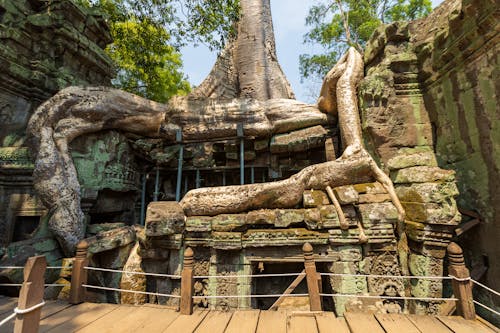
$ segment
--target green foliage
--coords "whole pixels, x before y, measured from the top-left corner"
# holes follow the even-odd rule
[[[115,62],[117,75],[113,80],[113,85],[119,88],[159,102],[166,102],[171,96],[188,93],[190,88],[181,70],[182,64],[179,49],[189,43],[203,43],[213,50],[221,49],[224,45],[226,40],[234,34],[234,23],[237,19],[239,14],[239,0],[226,0],[222,1],[210,0],[73,0],[81,5],[99,10],[106,15],[114,42],[107,47],[106,51]]]
[[[317,77],[322,78],[346,50],[349,46],[353,46],[361,50],[375,29],[381,24],[401,20],[411,20],[425,16],[431,11],[431,0],[320,0],[310,7],[306,20],[306,25],[311,27],[310,31],[304,35],[304,43],[318,44],[323,48],[323,52],[319,54],[304,54],[300,56],[300,71],[303,78]]]

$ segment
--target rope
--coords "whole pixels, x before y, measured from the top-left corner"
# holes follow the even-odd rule
[[[127,292],[141,294],[151,295],[169,297],[176,298],[180,298],[180,296],[178,295],[166,294],[150,292],[140,291],[131,290],[115,288],[108,287],[96,286],[84,284],[82,284],[83,287],[88,288],[105,290],[123,292]]]
[[[444,301],[451,300],[456,301],[459,299],[455,298],[444,298],[434,297],[436,298],[430,297],[414,297],[392,296],[386,296],[366,295],[344,294],[328,294],[320,293],[320,296],[333,297],[350,297],[367,298],[388,299],[414,300],[431,301]]]
[[[450,278],[460,282],[466,282],[471,280],[471,277],[467,277],[461,278],[450,275],[449,276]]]
[[[0,269],[24,269],[24,266],[0,266]],[[56,266],[47,266],[46,269],[59,269],[68,268],[70,267]]]
[[[14,312],[10,315],[4,319],[0,322],[0,327],[12,319],[18,314],[25,314],[33,311],[44,306],[45,305],[45,301],[43,300],[39,303],[31,307],[24,309],[20,309],[17,307],[13,310]]]
[[[337,273],[318,273],[322,276],[328,276],[349,277],[361,277],[382,278],[407,279],[424,279],[445,280],[450,280],[454,278],[455,277],[449,276],[408,276],[386,275],[379,275],[361,274],[357,274]]]
[[[500,312],[496,311],[493,309],[477,301],[473,300],[473,304],[474,303],[490,311],[498,316],[500,316]]]
[[[489,291],[497,296],[500,296],[500,293],[497,291],[477,281],[473,279],[471,279],[473,283],[474,283],[485,289]]]
[[[269,274],[249,275],[208,275],[194,276],[193,278],[203,279],[214,278],[252,278],[271,277],[292,276],[297,276],[304,275],[307,273],[303,273],[299,272],[300,273],[293,273],[273,274]]]
[[[0,287],[14,287],[23,286],[23,284],[19,283],[2,283],[1,285],[0,283]],[[44,284],[45,287],[58,287],[62,286],[62,287],[66,286],[70,286],[70,284],[68,283],[66,284]]]
[[[214,298],[212,299],[221,298],[274,298],[283,296],[286,297],[300,297],[309,296],[309,294],[258,294],[254,295],[228,295],[200,296],[192,296],[195,298]]]
[[[102,268],[86,266],[84,269],[89,270],[100,271],[116,273],[122,273],[136,275],[155,276],[159,277],[176,278],[181,278],[181,276],[179,275],[162,274],[158,273],[154,273],[138,272],[130,271],[118,270]]]

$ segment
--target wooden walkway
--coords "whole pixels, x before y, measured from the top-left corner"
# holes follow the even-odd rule
[[[228,333],[232,332],[237,333],[277,333],[281,332],[296,333],[322,333],[326,332],[339,333],[417,333],[421,332],[438,333],[483,333],[500,332],[483,321],[468,321],[460,317],[437,317],[393,314],[389,315],[375,315],[364,313],[347,313],[345,318],[337,318],[330,312],[293,312],[252,310],[228,312],[214,311],[195,311],[191,316],[181,315],[176,311],[160,306],[149,305],[135,306],[108,304],[84,303],[73,306],[65,302],[50,301],[42,308],[42,319],[40,325],[40,332],[62,333],[75,332],[121,333],[122,332],[145,333],[164,332],[181,333],[185,332]],[[0,320],[8,316],[17,304],[17,299],[0,297]],[[13,332],[13,320],[8,324],[0,328],[0,332]]]

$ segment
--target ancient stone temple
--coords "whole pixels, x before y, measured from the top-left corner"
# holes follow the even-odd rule
[[[101,18],[61,0],[45,5],[31,0],[23,6],[34,12],[27,16],[13,4],[3,10],[2,24],[11,24],[14,37],[22,32],[35,40],[26,55],[27,63],[2,54],[2,59],[44,77],[43,85],[24,80],[16,70],[1,73],[26,89],[10,90],[18,85],[1,86],[6,106],[1,111],[11,125],[3,138],[0,192],[4,219],[0,221],[6,251],[2,263],[13,263],[34,252],[48,254],[53,264],[73,255],[77,243],[85,238],[89,245],[91,265],[113,269],[180,275],[185,248],[193,248],[195,276],[204,276],[195,283],[197,306],[215,308],[270,308],[275,298],[205,298],[209,296],[271,294],[283,292],[294,277],[250,278],[259,274],[298,273],[303,269],[303,243],[311,243],[319,272],[341,274],[322,277],[323,290],[328,294],[369,295],[375,298],[332,297],[324,299],[325,306],[340,315],[348,308],[375,309],[386,312],[439,313],[448,304],[423,299],[450,293],[440,280],[381,278],[376,275],[409,276],[443,276],[446,245],[457,236],[457,225],[468,220],[460,214],[455,197],[474,186],[468,165],[484,159],[492,183],[498,182],[493,134],[498,122],[495,104],[483,102],[499,93],[494,84],[498,46],[498,14],[493,1],[447,0],[426,19],[380,26],[369,41],[363,55],[351,48],[325,78],[317,105],[298,103],[276,59],[269,0],[242,0],[238,34],[221,53],[208,78],[188,96],[174,98],[167,104],[158,104],[112,88],[65,88],[40,106],[41,102],[69,83],[104,85],[110,80],[109,62],[100,49],[110,41]],[[180,279],[99,272],[89,275],[95,285],[179,295]],[[477,210],[495,228],[495,210],[488,212],[487,201],[497,197],[492,189],[459,196],[461,207]],[[176,305],[179,299],[92,291],[89,296],[96,300],[129,303],[155,302]],[[470,108],[491,125],[478,125],[477,136],[460,131],[473,119]],[[39,52],[57,52],[46,57],[48,72],[32,67]],[[50,5],[53,13],[72,12],[75,19],[65,23],[62,16],[44,17]],[[478,141],[490,143],[470,159],[461,149],[476,150]],[[9,18],[22,12],[27,23],[18,28]],[[298,297],[283,306],[299,308],[308,301]],[[12,48],[22,48],[19,40],[11,36],[5,38]],[[14,272],[1,272],[1,278],[16,281]],[[33,154],[31,159],[24,144],[25,132]],[[420,298],[403,301],[389,298],[402,296]],[[451,142],[459,134],[466,144]],[[45,34],[59,36],[47,43]],[[470,65],[486,61],[490,66]],[[38,195],[34,196],[32,178]]]

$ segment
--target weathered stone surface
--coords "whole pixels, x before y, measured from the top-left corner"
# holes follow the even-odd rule
[[[222,232],[227,231],[231,231],[237,228],[244,226],[246,221],[246,214],[221,214],[215,216],[211,218],[212,228],[213,231],[218,231]]]
[[[291,133],[275,135],[271,138],[270,145],[270,150],[273,154],[298,152],[302,151],[306,151],[310,149],[323,146],[326,139],[327,131],[321,126],[316,126],[304,129],[291,132]]]
[[[304,221],[309,229],[315,230],[316,229],[321,229],[340,228],[340,224],[337,212],[333,205],[325,205],[318,208],[312,208],[304,210]],[[342,206],[342,210],[347,221],[350,226],[356,226],[358,220],[356,214],[356,212],[353,206]]]
[[[327,195],[324,191],[318,190],[307,190],[303,192],[303,206],[306,208],[318,207],[324,205],[328,205],[330,202]]]
[[[182,207],[176,202],[151,202],[148,206],[146,216],[146,236],[162,236],[171,235],[180,232],[182,232],[185,226],[185,216]]]
[[[208,216],[191,216],[186,218],[186,222],[185,229],[188,232],[210,232],[212,229],[212,217]]]
[[[282,210],[276,210],[276,216],[275,227],[280,228],[284,228],[300,223],[304,221],[304,217],[305,211],[304,209],[284,209]]]
[[[392,224],[382,224],[382,223],[372,227],[369,229],[365,229],[364,232],[368,239],[368,244],[377,243],[389,243],[395,241],[394,229]],[[329,238],[330,244],[334,245],[357,244],[361,243],[360,238],[360,233],[359,228],[351,228],[346,230],[336,229],[332,229],[328,230],[330,236]]]
[[[128,245],[136,240],[136,236],[135,231],[133,227],[125,226],[127,227],[118,228],[107,231],[102,232],[92,237],[86,239],[89,245],[88,253],[95,254],[114,249]]]
[[[144,275],[129,273],[122,273],[120,285],[120,289],[146,292],[146,276]],[[128,258],[123,268],[124,271],[132,272],[145,273],[141,267],[142,259],[139,253],[139,243],[137,242],[132,249]],[[144,304],[147,299],[147,295],[143,294],[121,292],[120,295],[120,304],[131,304],[135,305]]]
[[[357,207],[362,223],[364,227],[369,227],[375,224],[384,223],[396,223],[398,220],[398,214],[397,210],[393,204],[389,202],[380,203],[360,204]]]
[[[394,170],[403,169],[416,166],[429,166],[438,167],[437,162],[435,154],[431,147],[425,146],[417,148],[408,148],[400,149],[396,155],[387,161],[387,166],[390,170]]]
[[[267,224],[274,225],[276,222],[276,211],[274,210],[269,210],[263,209],[261,210],[254,210],[247,213],[245,221],[246,224],[254,225],[261,224]]]
[[[457,196],[459,193],[455,182],[432,182],[428,183],[402,184],[396,187],[396,192],[401,201],[407,202],[430,203],[442,203]]]
[[[351,185],[347,185],[345,186],[335,187],[333,190],[340,204],[353,204],[358,202],[359,198],[359,193],[353,188],[355,187]]]
[[[366,194],[360,194],[359,197],[358,202],[359,204],[370,203],[380,203],[390,201],[392,200],[389,194],[374,194],[368,193]]]
[[[416,254],[410,254],[409,261],[409,268],[412,275],[419,276],[443,276],[443,260]],[[411,283],[411,294],[416,297],[442,297],[442,281],[433,279],[432,280],[418,279]]]
[[[445,170],[438,167],[416,166],[391,172],[391,177],[394,183],[418,183],[439,182],[437,181],[446,182],[455,181],[455,171],[451,170]]]
[[[435,224],[428,224],[416,222],[409,221],[405,221],[406,229],[408,238],[417,242],[421,242],[427,245],[440,246],[442,251],[448,244],[451,240],[454,234],[454,229],[456,224],[445,225]]]
[[[312,244],[327,244],[329,236],[328,233],[324,233],[312,231],[302,228],[293,228],[289,229],[263,229],[265,230],[254,229],[246,231],[242,236],[243,248],[270,246],[284,246],[301,245],[308,241]]]
[[[336,293],[353,295],[358,294],[364,295],[368,292],[366,277],[340,276],[329,276],[331,287]],[[359,273],[359,267],[356,262],[336,262],[327,265],[327,270],[332,273],[349,274],[354,274]],[[346,304],[353,302],[355,299],[344,297],[334,297],[333,299],[335,306],[336,314],[340,316],[344,314]]]
[[[229,250],[242,249],[242,234],[239,232],[219,232],[215,231],[211,233],[210,242],[210,246],[216,249]]]
[[[401,203],[405,209],[407,218],[411,221],[435,224],[446,224],[457,225],[461,220],[461,215],[458,211],[455,200],[451,200],[440,204],[432,203],[404,202]]]
[[[109,231],[113,229],[120,228],[125,226],[125,224],[120,222],[116,222],[118,223],[109,223],[91,224],[87,226],[86,231],[87,234],[95,235],[101,232]]]

